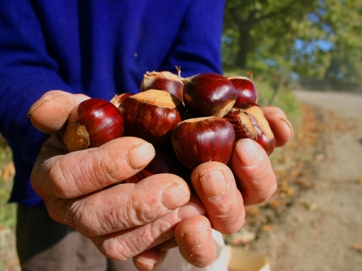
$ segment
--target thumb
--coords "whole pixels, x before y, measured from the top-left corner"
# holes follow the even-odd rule
[[[42,132],[50,134],[58,132],[63,127],[66,122],[70,112],[80,102],[89,98],[88,96],[81,94],[72,94],[64,91],[58,90],[53,90],[46,93],[38,100],[32,105],[28,112],[28,116],[30,120],[35,127]]]

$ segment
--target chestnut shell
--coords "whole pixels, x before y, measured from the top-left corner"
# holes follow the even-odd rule
[[[236,140],[244,138],[249,138],[255,141],[261,145],[269,156],[274,150],[276,145],[276,141],[274,135],[264,114],[261,108],[258,104],[254,103],[244,103],[238,108],[232,108],[225,116],[226,119],[231,122],[235,130]]]
[[[172,73],[167,71],[163,71],[159,72],[154,71],[152,72],[146,72],[144,75],[141,85],[141,91],[145,91],[151,89],[163,90],[168,92],[174,95],[182,102],[183,102],[183,82],[180,76],[178,76]]]

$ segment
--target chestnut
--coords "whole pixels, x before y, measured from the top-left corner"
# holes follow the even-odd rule
[[[102,99],[92,98],[82,102],[72,110],[68,118],[66,129],[63,135],[63,140],[69,152],[86,149],[87,148],[98,147],[111,140],[122,136],[124,128],[123,118],[120,112],[116,106],[110,102]]]
[[[152,89],[164,90],[176,96],[182,103],[183,101],[183,82],[180,76],[167,71],[163,71],[159,72],[154,71],[152,72],[146,72],[144,75],[141,85],[141,91]],[[179,72],[180,74],[180,69]]]
[[[274,135],[264,114],[261,108],[258,104],[254,103],[243,103],[241,107],[237,108],[233,108],[223,117],[230,121],[234,128],[235,132],[236,140],[244,138],[249,138],[259,143],[269,155],[272,153],[276,145],[276,141]]]
[[[236,103],[235,101],[234,107],[239,107],[241,104],[246,103],[257,103],[258,99],[258,94],[256,88],[254,84],[249,78],[240,76],[231,76],[233,77],[228,77],[229,81],[231,81],[234,86],[235,86],[236,90]]]
[[[179,123],[172,133],[172,145],[177,157],[186,168],[191,169],[205,162],[216,161],[227,164],[231,156],[235,142],[235,133],[232,124],[228,121],[226,119],[214,116],[204,117],[188,119]]]
[[[124,134],[128,136],[134,136],[142,138],[152,144],[160,146],[171,146],[171,134],[174,127],[176,127],[179,122],[187,118],[187,113],[185,108],[181,101],[171,94],[165,91],[152,89],[130,96],[122,102],[119,108],[123,115],[124,121]]]
[[[203,73],[184,79],[184,88],[183,97],[185,106],[193,117],[203,117],[212,116],[223,117],[234,105],[236,98],[236,90],[233,84],[225,77],[219,74],[209,73]]]

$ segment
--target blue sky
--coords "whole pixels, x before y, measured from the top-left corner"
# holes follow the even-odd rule
[[[332,49],[333,47],[333,43],[329,41],[323,40],[317,40],[310,42],[306,42],[300,39],[296,39],[295,42],[295,48],[299,51],[303,51],[306,53],[310,53],[318,49],[320,49],[324,51],[328,51]]]

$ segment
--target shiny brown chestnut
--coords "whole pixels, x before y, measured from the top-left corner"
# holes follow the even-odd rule
[[[231,76],[233,77],[228,77],[229,81],[231,81],[234,86],[235,86],[236,90],[236,101],[234,105],[234,107],[239,107],[241,104],[246,103],[257,103],[258,99],[258,94],[255,85],[249,78],[240,76]]]
[[[209,73],[203,73],[184,79],[184,104],[193,117],[203,117],[212,116],[223,117],[234,105],[236,98],[236,90],[233,84],[225,77],[219,74]]]
[[[176,96],[182,103],[183,101],[183,82],[180,76],[180,74],[176,75],[168,71],[164,71],[158,72],[155,71],[151,72],[146,72],[144,75],[141,85],[141,91],[143,91],[151,89],[164,90]]]
[[[122,136],[124,127],[123,124],[123,118],[119,110],[115,105],[108,101],[96,98],[92,98],[82,102],[72,110],[68,118],[67,126],[64,134],[63,135],[63,140],[69,152],[86,149],[87,148],[98,147],[111,140]]]
[[[254,103],[242,103],[243,107],[236,108],[232,108],[224,117],[226,119],[233,125],[235,131],[236,139],[237,140],[244,138],[249,138],[257,142],[264,148],[268,155],[272,153],[276,145],[276,141],[274,135],[264,114],[261,108],[258,104]]]
[[[171,146],[171,134],[174,127],[176,127],[179,122],[187,118],[186,110],[181,101],[171,94],[165,91],[151,89],[131,96],[124,100],[121,104],[119,108],[122,113],[124,120],[124,134],[128,136],[134,136],[142,138],[152,144],[159,146]]]
[[[223,118],[213,116],[209,117],[193,118],[179,123],[172,133],[172,142],[173,148],[177,157],[186,168],[192,169],[205,162],[216,161],[227,164],[231,156],[235,142],[235,133],[233,127],[230,122]]]

